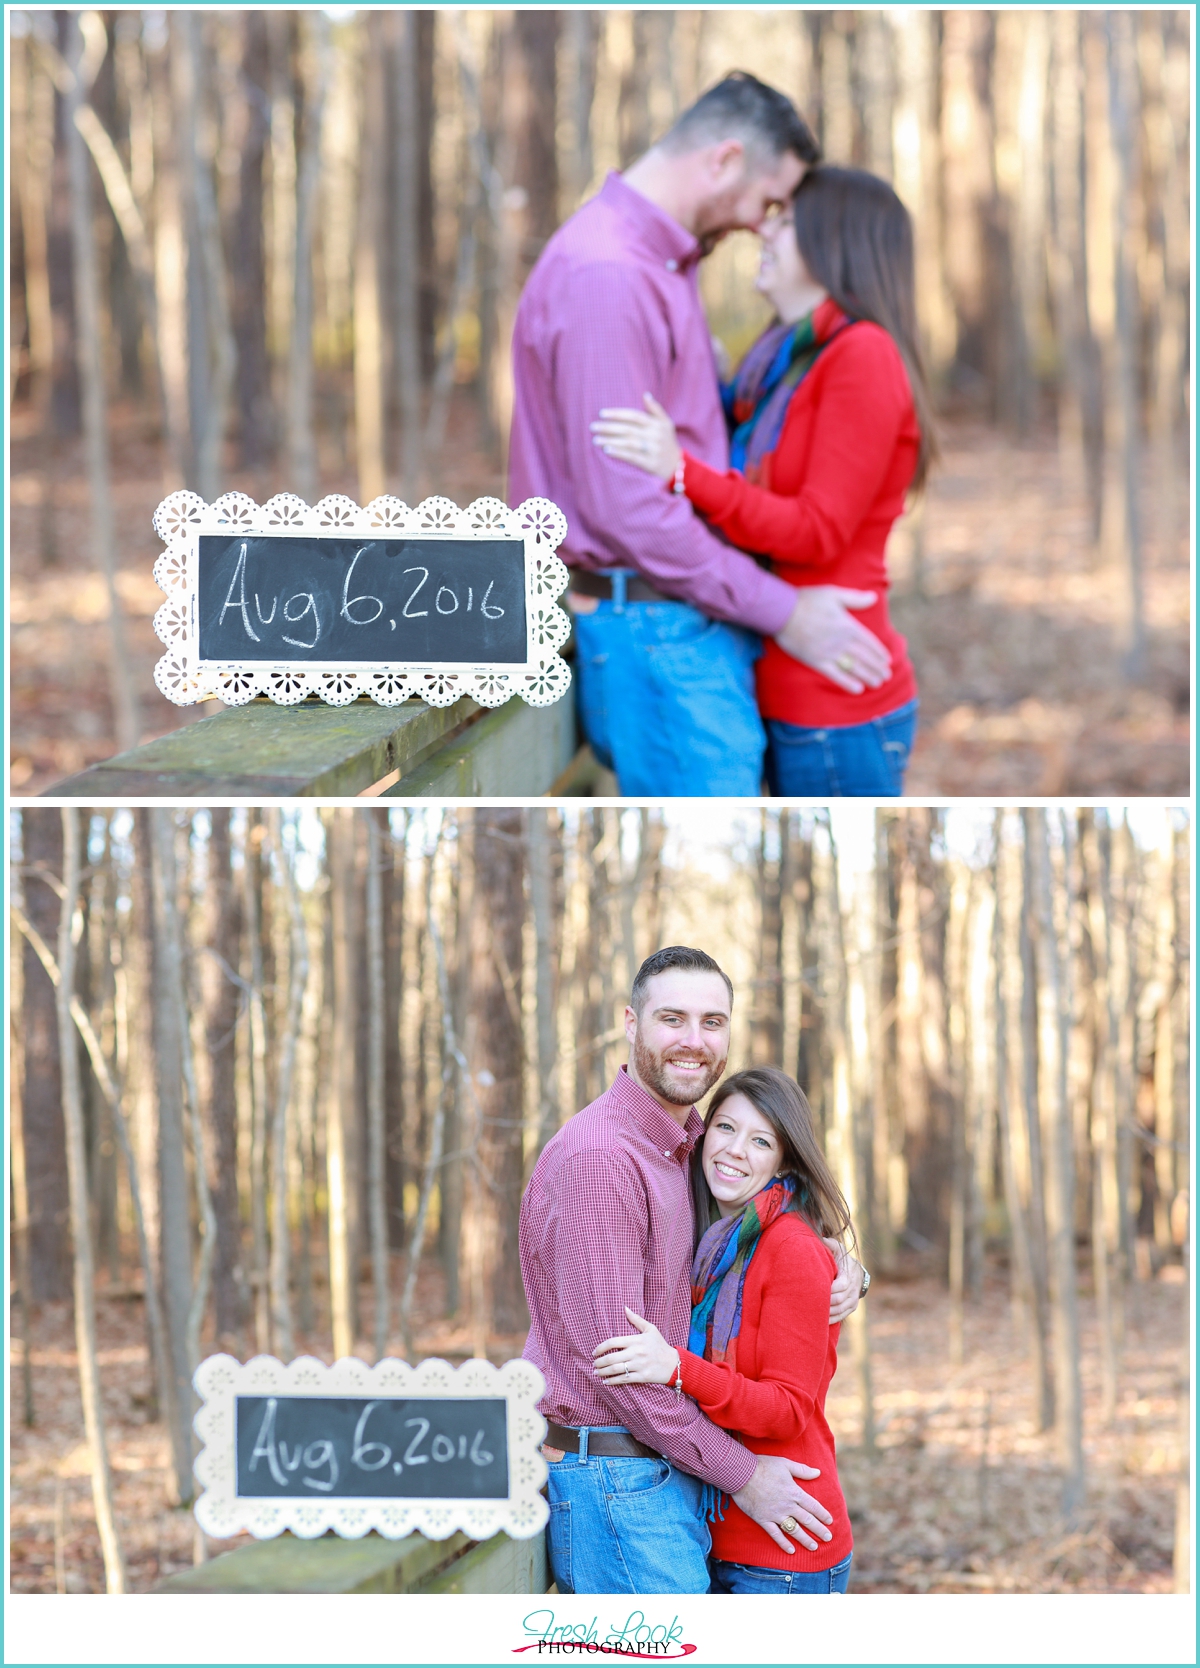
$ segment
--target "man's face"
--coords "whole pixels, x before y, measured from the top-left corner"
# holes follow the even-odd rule
[[[694,233],[707,252],[731,230],[758,230],[766,219],[790,201],[805,172],[805,164],[790,151],[779,157],[748,155],[739,141],[731,140],[697,154],[697,165],[703,168],[706,188],[697,212]]]
[[[645,989],[640,1015],[628,1006],[625,1012],[626,1034],[631,1046],[630,1068],[637,1081],[663,1104],[684,1107],[696,1104],[716,1082],[725,1068],[729,1046],[730,998],[724,980],[719,974],[671,969],[652,978]]]

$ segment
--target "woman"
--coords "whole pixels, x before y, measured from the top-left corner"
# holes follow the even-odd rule
[[[626,1383],[673,1384],[694,1399],[713,1422],[732,1431],[754,1452],[780,1455],[819,1469],[820,1476],[804,1485],[831,1513],[832,1539],[813,1550],[772,1537],[725,1496],[710,1511],[712,1551],[710,1592],[845,1593],[852,1555],[852,1533],[837,1477],[834,1442],[824,1415],[825,1394],[836,1367],[837,1325],[829,1325],[830,1292],[837,1266],[822,1237],[842,1237],[850,1227],[849,1211],[818,1146],[806,1097],[793,1080],[774,1068],[755,1068],[730,1076],[714,1094],[694,1176],[699,1240],[692,1267],[693,1307],[688,1349],[675,1350],[652,1323],[626,1309],[638,1333],[606,1340],[595,1349],[597,1376]]]
[[[916,682],[903,637],[889,623],[885,543],[910,489],[922,487],[934,452],[932,410],[916,331],[912,229],[908,213],[888,184],[863,170],[817,166],[804,177],[791,210],[764,223],[758,289],[776,307],[777,319],[750,350],[724,396],[732,433],[730,471],[713,470],[680,450],[670,417],[648,394],[645,412],[607,409],[593,425],[594,441],[608,453],[659,475],[739,547],[770,558],[775,572],[797,586],[835,583],[877,592],[877,602],[857,616],[886,644],[892,660],[892,676],[878,689],[849,694],[769,641],[757,667],[758,702],[768,731],[767,776],[773,794],[788,796],[899,796],[916,729]]]

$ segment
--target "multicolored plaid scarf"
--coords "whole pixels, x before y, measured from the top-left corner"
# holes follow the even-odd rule
[[[737,1338],[740,1331],[745,1275],[762,1233],[788,1207],[796,1188],[791,1177],[776,1178],[749,1201],[740,1216],[723,1218],[707,1229],[697,1248],[692,1267],[692,1312],[688,1344],[689,1351],[708,1360],[736,1367]]]
[[[792,396],[823,350],[852,320],[824,303],[794,324],[779,323],[767,329],[745,355],[732,381],[723,388],[723,403],[731,431],[730,464],[752,482],[761,481],[765,459],[776,449]],[[822,313],[821,325],[834,325],[819,336],[817,320]]]

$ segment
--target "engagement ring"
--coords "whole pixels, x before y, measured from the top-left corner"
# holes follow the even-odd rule
[[[848,673],[853,670],[853,662],[852,657],[848,654],[843,654],[836,658],[835,664],[843,671]]]
[[[796,1533],[799,1528],[798,1522],[793,1517],[789,1516],[782,1521],[781,1528],[785,1531],[791,1533]]]

